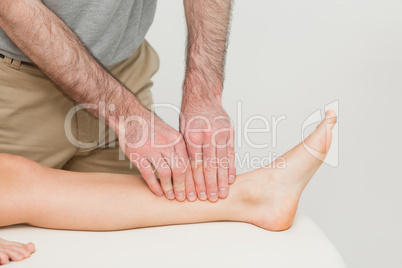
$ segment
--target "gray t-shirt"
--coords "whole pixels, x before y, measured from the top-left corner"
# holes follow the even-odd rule
[[[41,0],[45,5],[62,19],[78,36],[91,53],[106,66],[112,65],[130,57],[143,41],[146,34],[153,20],[155,12],[157,0],[50,0]],[[9,57],[19,60],[31,62],[8,37],[0,27],[0,53]]]

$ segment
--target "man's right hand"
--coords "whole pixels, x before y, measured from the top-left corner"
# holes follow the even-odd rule
[[[118,135],[120,146],[125,154],[129,159],[139,170],[152,192],[158,196],[164,195],[169,199],[175,198],[179,201],[183,201],[187,198],[190,202],[196,200],[195,188],[186,148],[182,135],[177,131],[165,123],[153,113],[142,107],[130,116],[120,117],[118,123],[118,129],[115,130]],[[155,176],[154,167],[159,176],[160,184]]]

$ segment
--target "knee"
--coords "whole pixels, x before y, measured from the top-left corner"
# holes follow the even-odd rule
[[[8,154],[6,153],[0,153],[0,167],[3,169],[12,168],[21,164],[24,160],[29,160],[25,158],[20,156]]]
[[[12,167],[13,166],[13,162],[17,160],[19,158],[16,156],[4,153],[0,153],[0,171],[3,170],[7,170],[7,169]]]
[[[7,200],[7,202],[0,202],[0,227],[18,223],[27,222],[28,215],[25,210],[32,201],[33,200],[28,199],[37,182],[35,178],[39,177],[34,175],[35,170],[37,170],[37,166],[41,167],[41,166],[30,160],[23,157],[1,153],[0,156],[0,201]]]
[[[12,155],[4,153],[0,153],[0,180],[3,181],[5,180],[10,181],[17,179],[27,178],[26,174],[27,175],[31,173],[40,166],[36,163],[26,158],[20,156]]]

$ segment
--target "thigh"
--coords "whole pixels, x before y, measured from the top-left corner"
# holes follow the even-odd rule
[[[0,120],[1,124],[0,133],[0,152],[23,156],[49,167],[55,168],[59,168],[75,153],[76,149],[74,145],[70,143],[66,137],[64,129],[65,117],[68,112],[74,105],[71,101],[64,97],[62,93],[53,86],[50,81],[39,69],[22,65],[17,68],[7,65],[5,59],[0,59]]]
[[[73,157],[64,165],[62,169],[71,171],[82,172],[92,172],[113,173],[120,174],[141,175],[139,171],[128,159],[121,150],[117,142],[114,144],[110,144],[105,148],[99,148],[87,154],[83,155],[77,155]]]

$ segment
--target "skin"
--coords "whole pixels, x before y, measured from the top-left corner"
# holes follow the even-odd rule
[[[332,130],[336,122],[336,117],[334,111],[327,111],[326,117],[312,134],[304,141],[267,166],[238,176],[236,184],[231,185],[231,195],[216,203],[202,201],[192,202],[181,202],[159,198],[149,191],[145,182],[139,177],[126,175],[99,173],[81,173],[50,169],[22,157],[4,154],[0,155],[0,216],[0,226],[5,226],[22,223],[45,228],[76,230],[91,230],[95,231],[118,230],[143,227],[216,221],[237,221],[250,223],[270,231],[279,231],[288,229],[292,224],[302,192],[325,158],[332,140]],[[0,246],[0,256],[6,255],[13,260],[9,250],[12,246],[4,242]],[[19,245],[20,249],[28,246]]]
[[[120,145],[130,160],[134,154],[142,157],[137,161],[133,161],[151,190],[155,195],[183,201],[187,199],[193,202],[196,198],[196,190],[187,149],[193,155],[195,150],[181,134],[141,105],[134,95],[122,84],[109,73],[106,68],[91,55],[70,28],[39,0],[2,0],[0,7],[0,26],[14,43],[45,73],[58,88],[77,103],[104,104],[107,109],[86,109],[106,123],[119,137]],[[186,74],[183,90],[183,98],[181,128],[182,133],[188,133],[186,122],[194,115],[205,115],[209,112],[208,116],[227,116],[220,102],[223,80],[223,70],[230,13],[231,0],[214,1],[184,0],[188,29],[188,50]],[[220,150],[219,158],[229,157],[232,161],[230,165],[209,171],[204,169],[193,171],[199,197],[205,199],[201,193],[207,191],[212,202],[217,200],[217,185],[224,190],[219,193],[219,197],[224,198],[228,195],[228,180],[234,181],[234,167],[233,138],[228,150]],[[224,123],[211,120],[211,130],[205,134],[194,134],[196,139],[207,145],[211,143],[212,131],[231,127],[229,122]],[[212,146],[205,150],[205,156],[214,157],[216,152]],[[202,106],[195,106],[201,95],[206,97]],[[151,146],[151,139],[157,144],[166,145],[162,148]],[[218,142],[222,142],[229,134],[222,133]],[[159,174],[160,184],[151,165],[152,163]],[[202,125],[197,122],[191,128],[199,129]],[[151,132],[151,124],[154,128]]]
[[[198,197],[202,200],[208,199],[212,202],[216,202],[220,198],[227,198],[229,191],[228,185],[234,182],[236,174],[235,166],[234,133],[230,119],[222,105],[222,94],[224,75],[224,66],[227,44],[227,38],[231,12],[231,0],[214,0],[210,1],[200,0],[186,0],[184,4],[188,31],[186,73],[183,88],[183,93],[180,123],[181,134],[183,133],[189,155]],[[215,165],[210,163],[215,161],[224,164]]]
[[[33,244],[31,243],[24,244],[20,243],[7,241],[0,238],[0,265],[4,265],[9,263],[11,261],[20,261],[24,259],[28,258],[35,252],[35,248]]]

